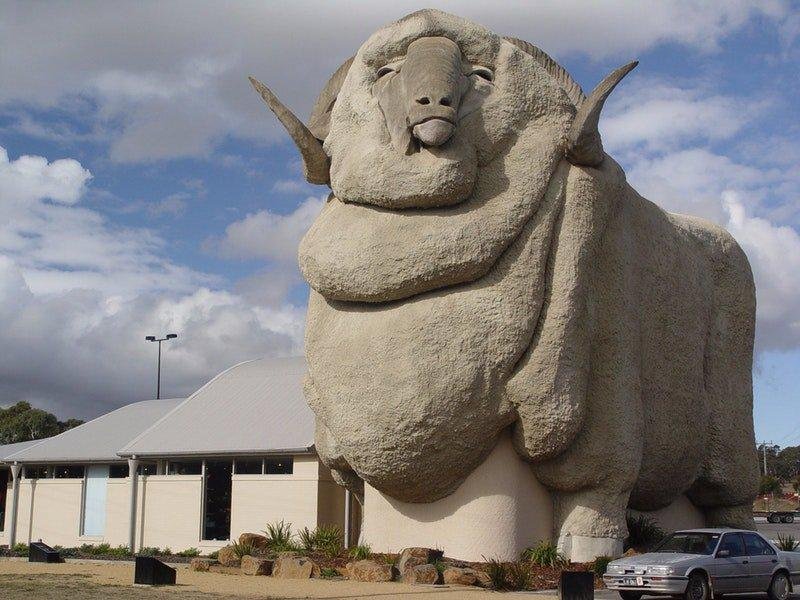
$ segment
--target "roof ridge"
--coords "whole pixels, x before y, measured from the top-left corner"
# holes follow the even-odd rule
[[[133,455],[134,453],[127,450],[141,439],[148,433],[159,425],[165,420],[191,401],[197,395],[203,390],[232,370],[242,365],[254,362],[262,359],[250,359],[233,365],[219,373],[194,392],[187,397],[175,407],[163,416],[133,439],[127,442],[116,454],[122,457]]]

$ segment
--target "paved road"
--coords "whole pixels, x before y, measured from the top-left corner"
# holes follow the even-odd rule
[[[771,540],[776,540],[778,535],[781,534],[785,536],[789,535],[793,536],[796,540],[800,540],[800,519],[796,519],[794,523],[790,524],[779,523],[775,524],[768,523],[764,517],[757,517],[755,520],[759,532],[763,535]]]

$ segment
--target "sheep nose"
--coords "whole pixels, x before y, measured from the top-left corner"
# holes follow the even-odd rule
[[[444,96],[440,98],[438,103],[439,105],[448,107],[451,106],[451,100],[449,96]],[[416,99],[417,104],[424,105],[428,105],[432,102],[429,96],[423,96]]]

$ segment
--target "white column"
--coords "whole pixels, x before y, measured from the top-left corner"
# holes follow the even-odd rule
[[[138,468],[139,462],[135,456],[128,459],[130,486],[130,499],[129,504],[130,508],[129,515],[129,546],[131,553],[135,553],[136,537],[136,523],[137,501]]]
[[[9,548],[12,548],[16,542],[17,519],[18,507],[19,485],[22,466],[14,462],[10,467],[13,480],[12,487],[12,492],[9,505],[7,512],[9,516]]]

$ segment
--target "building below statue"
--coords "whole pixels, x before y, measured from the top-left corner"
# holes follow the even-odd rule
[[[524,549],[542,540],[554,540],[552,502],[550,492],[536,480],[529,465],[516,454],[508,435],[503,435],[494,449],[484,462],[474,470],[454,493],[433,503],[406,503],[391,498],[365,483],[364,518],[361,540],[377,552],[397,552],[406,547],[426,547],[442,549],[448,557],[469,561],[483,561],[489,559],[508,561],[517,560]],[[684,495],[667,507],[653,512],[630,511],[634,514],[645,514],[666,531],[705,526],[704,515]],[[622,553],[621,541],[610,548],[607,538],[579,537],[560,540],[560,549],[574,562],[592,561],[598,553],[617,556]]]

